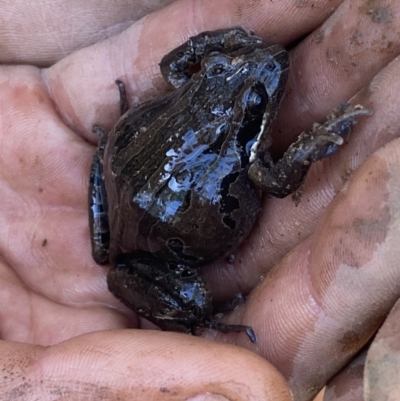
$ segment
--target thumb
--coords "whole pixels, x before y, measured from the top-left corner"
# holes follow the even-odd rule
[[[3,389],[4,399],[11,399],[14,392],[24,392],[24,400],[30,400],[29,394],[34,394],[35,399],[50,399],[55,392],[63,394],[64,399],[81,400],[96,395],[95,399],[110,400],[167,400],[171,399],[190,400],[259,400],[290,401],[292,397],[288,386],[279,372],[265,360],[251,352],[235,346],[207,341],[203,339],[175,333],[166,333],[155,331],[122,330],[92,333],[80,336],[47,348],[19,343],[1,342],[2,370],[9,379],[3,381]]]

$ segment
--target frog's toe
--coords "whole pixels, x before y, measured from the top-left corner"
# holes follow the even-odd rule
[[[245,332],[252,343],[256,343],[257,342],[257,338],[254,331],[251,327],[243,325],[226,324],[222,322],[215,320],[208,320],[210,321],[205,321],[201,327],[202,328],[208,328],[213,329],[219,331],[223,333],[240,332]]]

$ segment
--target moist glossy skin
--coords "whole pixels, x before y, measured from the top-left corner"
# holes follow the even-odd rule
[[[168,94],[126,111],[108,135],[95,126],[101,137],[98,150],[94,156],[89,194],[89,210],[94,260],[101,264],[109,262],[115,266],[108,273],[108,285],[111,291],[127,305],[165,330],[177,330],[196,334],[203,326],[225,331],[245,331],[253,342],[256,338],[250,327],[237,325],[226,325],[214,319],[211,295],[198,274],[198,267],[224,257],[233,252],[249,233],[260,210],[262,192],[281,197],[296,190],[301,184],[311,163],[335,152],[360,112],[347,106],[337,111],[319,134],[303,134],[276,165],[269,154],[269,127],[279,107],[286,83],[289,65],[288,54],[280,45],[265,45],[259,38],[238,28],[201,33],[164,57],[160,65],[164,78],[177,88]],[[125,111],[124,85],[118,81],[121,95],[121,110]]]

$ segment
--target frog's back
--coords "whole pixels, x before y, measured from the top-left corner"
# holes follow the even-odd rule
[[[192,97],[187,92],[185,97],[180,91],[195,91],[192,87],[187,86],[170,94],[168,98],[158,102],[151,102],[131,111],[132,115],[125,115],[115,128],[114,138],[110,138],[106,152],[105,163],[110,163],[105,170],[113,172],[106,180],[107,193],[109,197],[109,219],[113,222],[110,255],[137,250],[147,251],[164,258],[196,264],[200,264],[220,258],[231,251],[248,233],[259,210],[260,192],[247,178],[247,167],[243,165],[242,154],[243,150],[230,130],[238,128],[229,126],[223,113],[210,114],[206,105],[188,101]],[[152,121],[151,125],[141,124],[145,120]],[[131,119],[132,123],[127,124],[127,119]],[[216,244],[215,238],[221,239]]]

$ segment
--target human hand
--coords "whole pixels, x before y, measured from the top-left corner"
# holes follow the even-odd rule
[[[229,297],[239,290],[248,292],[273,265],[277,266],[250,295],[247,304],[230,315],[228,322],[250,324],[260,340],[253,348],[244,335],[205,333],[209,336],[241,344],[268,359],[286,376],[298,400],[310,397],[367,341],[398,296],[399,279],[396,264],[381,261],[396,261],[396,217],[399,182],[393,174],[397,166],[398,102],[396,98],[396,61],[386,66],[398,54],[393,29],[382,23],[375,31],[374,13],[359,9],[345,14],[346,2],[330,17],[332,1],[319,8],[291,9],[287,3],[258,5],[257,11],[245,2],[195,3],[198,8],[189,12],[180,1],[145,18],[120,35],[73,54],[47,70],[23,66],[1,68],[2,93],[2,208],[2,289],[4,307],[2,313],[3,362],[6,367],[12,366],[10,360],[31,361],[16,371],[19,381],[9,382],[9,390],[25,384],[22,376],[45,393],[66,383],[72,400],[83,386],[86,394],[102,390],[104,397],[127,396],[146,388],[143,398],[178,391],[182,397],[207,392],[250,398],[288,399],[285,384],[269,363],[242,349],[173,333],[147,332],[137,330],[90,333],[101,330],[141,326],[141,322],[109,294],[105,285],[105,271],[91,261],[87,217],[87,179],[95,142],[91,127],[95,122],[109,129],[118,117],[118,95],[114,82],[117,77],[126,81],[131,102],[138,102],[164,90],[157,64],[163,55],[187,37],[204,30],[243,24],[268,40],[288,44],[326,22],[291,51],[292,67],[287,96],[276,124],[284,144],[341,102],[349,99],[383,69],[372,85],[353,101],[373,109],[376,115],[362,121],[338,155],[313,167],[307,180],[300,205],[296,209],[291,199],[268,201],[255,231],[236,255],[235,263],[218,262],[204,272],[218,300]],[[369,43],[384,31],[387,38],[373,48]],[[391,25],[396,23],[398,6],[391,3]],[[190,14],[197,17],[188,27],[184,23]],[[391,52],[381,54],[376,49],[386,49],[389,41]],[[46,350],[32,344],[55,345]],[[346,183],[352,171],[358,169],[352,178]],[[357,58],[348,57],[357,49]],[[356,21],[362,29],[355,32]],[[350,45],[349,36],[357,40]]]

